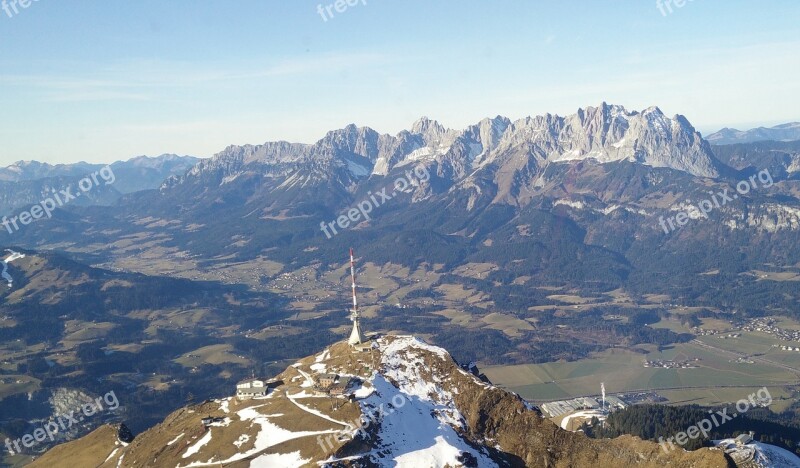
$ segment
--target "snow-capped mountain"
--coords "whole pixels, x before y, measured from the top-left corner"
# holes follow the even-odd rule
[[[552,162],[594,160],[600,163],[623,161],[635,162],[655,167],[665,167],[680,170],[697,176],[714,177],[718,175],[718,165],[709,147],[684,117],[678,115],[670,119],[655,106],[640,112],[629,112],[623,107],[603,103],[600,107],[580,108],[577,113],[566,117],[547,115],[519,120],[510,124],[502,133],[496,144],[487,144],[483,141],[474,141],[490,156],[481,160],[481,165],[504,159],[533,159],[541,165]]]
[[[714,156],[710,146],[683,116],[668,117],[655,106],[639,112],[604,103],[598,107],[579,109],[575,114],[563,117],[549,114],[512,121],[504,117],[487,118],[462,130],[448,129],[436,121],[423,117],[396,135],[381,134],[370,128],[351,125],[330,132],[314,144],[271,142],[260,145],[230,146],[209,160],[201,162],[185,175],[167,180],[162,187],[162,192],[199,194],[227,184],[226,192],[239,190],[231,186],[247,187],[246,192],[265,192],[282,199],[298,199],[298,194],[285,195],[286,191],[309,190],[325,186],[337,193],[354,193],[366,182],[400,173],[421,164],[434,176],[430,182],[416,187],[413,200],[422,200],[432,193],[442,193],[452,189],[482,194],[492,193],[492,202],[523,206],[540,183],[543,172],[551,165],[569,165],[583,163],[598,165],[621,162],[657,168],[668,168],[698,177],[718,177],[723,166]],[[253,195],[239,194],[252,201]]]
[[[134,157],[125,161],[118,161],[112,164],[112,167],[119,167],[123,166],[139,168],[160,169],[169,168],[180,165],[194,164],[200,159],[190,156],[181,156],[174,154],[161,154],[163,155],[153,157],[144,155]]]
[[[355,178],[373,175],[385,175],[394,169],[412,163],[437,164],[441,176],[446,175],[454,183],[474,170],[493,164],[520,164],[524,161],[540,166],[550,162],[593,160],[601,163],[629,161],[657,167],[667,167],[703,177],[718,176],[718,165],[709,146],[683,116],[667,117],[655,106],[641,112],[627,111],[624,107],[604,104],[598,107],[581,108],[573,115],[562,117],[549,114],[512,121],[500,116],[482,121],[463,130],[448,129],[436,121],[423,117],[412,125],[410,129],[395,136],[380,134],[371,128],[352,125],[330,132],[315,144],[295,144],[284,142],[272,142],[261,145],[230,146],[210,160],[200,164],[187,174],[186,180],[210,172],[226,177],[234,175],[252,164],[299,169],[304,164],[317,168],[346,168]]]
[[[268,395],[242,399],[229,397],[178,410],[158,425],[139,435],[130,444],[119,440],[115,429],[107,425],[79,440],[57,447],[33,462],[30,467],[48,466],[80,459],[84,466],[112,467],[125,466],[182,467],[225,466],[245,467],[354,467],[358,466],[395,467],[642,466],[727,467],[727,462],[720,450],[703,449],[693,452],[674,451],[666,454],[657,444],[625,436],[611,440],[596,440],[560,429],[516,395],[484,382],[455,363],[446,351],[411,336],[383,336],[361,350],[339,342],[319,354],[298,361],[268,383]],[[320,388],[321,382],[333,376],[346,388],[343,396],[331,396]]]
[[[800,140],[800,122],[793,122],[770,127],[760,127],[744,131],[739,130],[732,128],[724,128],[705,137],[711,144],[718,145],[723,145],[771,140],[778,141],[795,141]]]

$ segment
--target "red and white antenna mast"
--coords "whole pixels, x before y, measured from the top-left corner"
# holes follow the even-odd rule
[[[350,259],[351,271],[352,289],[353,307],[351,313],[350,318],[353,323],[353,328],[348,343],[352,345],[362,344],[365,341],[362,334],[360,324],[360,314],[358,308],[356,292],[356,278],[355,267],[354,252],[352,248],[350,248]]]
[[[352,290],[352,294],[353,304],[352,315],[357,318],[359,316],[358,312],[358,308],[356,292],[356,278],[355,267],[354,252],[352,248],[350,248],[350,262],[351,268]]]

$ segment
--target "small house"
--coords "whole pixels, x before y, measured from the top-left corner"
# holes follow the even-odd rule
[[[344,395],[354,379],[347,377],[347,378],[341,379],[336,383],[329,388],[329,394],[333,396],[337,396]]]
[[[752,433],[746,434],[742,434],[736,437],[735,440],[736,444],[740,446],[749,444],[753,441],[753,437],[754,433],[750,432]]]
[[[266,396],[268,392],[269,384],[263,380],[254,378],[242,381],[237,384],[236,396],[240,399],[249,399],[261,396]]]
[[[320,387],[326,389],[334,385],[338,379],[338,374],[323,374],[318,377],[318,383]]]
[[[226,419],[222,417],[209,417],[201,418],[201,422],[204,427],[207,428],[213,424],[218,423],[223,423]]]

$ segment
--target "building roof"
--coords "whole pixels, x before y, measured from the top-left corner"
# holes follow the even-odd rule
[[[333,385],[333,388],[345,388],[349,386],[353,380],[353,378],[351,377],[345,377],[341,379],[337,383]]]
[[[256,381],[262,382],[266,385],[269,386],[277,384],[282,384],[282,381],[276,378],[269,379],[263,378],[250,378],[238,382],[237,385],[247,384]]]

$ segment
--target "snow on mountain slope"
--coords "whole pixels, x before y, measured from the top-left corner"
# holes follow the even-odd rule
[[[489,456],[482,451],[472,448],[453,428],[463,426],[463,418],[457,410],[448,405],[438,404],[423,394],[415,394],[414,390],[419,390],[419,381],[407,387],[399,389],[395,387],[382,375],[377,375],[371,382],[375,391],[361,402],[362,410],[366,413],[380,407],[393,408],[393,413],[383,418],[375,435],[376,442],[367,456],[371,461],[381,466],[458,466],[468,459],[478,460],[481,466],[498,466]],[[397,404],[403,401],[407,403]]]
[[[416,467],[421,466],[457,466],[469,459],[478,462],[481,467],[498,466],[487,453],[473,448],[455,431],[465,429],[464,418],[455,406],[451,392],[443,388],[439,382],[428,381],[419,371],[426,368],[425,358],[433,354],[443,360],[450,358],[441,348],[433,347],[413,337],[399,337],[390,343],[382,342],[383,351],[381,361],[382,373],[374,375],[370,381],[375,390],[373,394],[362,401],[362,412],[367,413],[374,408],[391,406],[395,412],[383,418],[376,436],[378,441],[369,455],[373,462],[381,464],[382,457],[392,461],[389,465]]]
[[[2,271],[0,275],[7,283],[10,289],[13,285],[13,278],[8,272],[8,264],[16,260],[20,259],[25,258],[25,255],[6,249],[9,254],[5,259],[1,261],[3,267]]]
[[[722,449],[734,459],[738,466],[755,466],[761,468],[800,468],[800,457],[782,448],[775,446],[759,442],[754,442],[744,445],[738,445],[735,439],[725,439],[723,440],[713,441],[714,445]]]
[[[704,449],[690,453],[663,453],[656,444],[627,438],[599,441],[561,430],[516,395],[483,382],[460,367],[446,351],[413,337],[390,335],[374,339],[370,346],[358,350],[343,342],[334,344],[320,354],[297,361],[274,379],[266,396],[241,400],[235,397],[211,401],[178,410],[161,423],[139,435],[129,444],[121,444],[109,426],[104,426],[85,437],[57,447],[35,460],[30,467],[50,467],[80,459],[77,465],[109,468],[118,466],[167,467],[347,467],[364,466],[393,467],[594,466],[647,466],[726,467],[720,451]],[[344,396],[333,396],[319,386],[323,372],[336,374],[340,382],[351,379]]]

